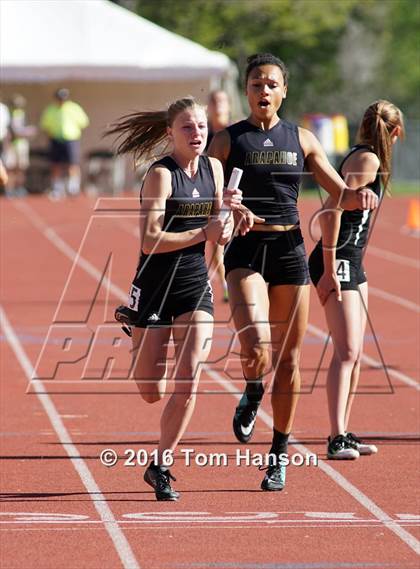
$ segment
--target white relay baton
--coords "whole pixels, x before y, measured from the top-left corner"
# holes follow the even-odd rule
[[[235,167],[232,171],[227,187],[228,190],[238,189],[241,178],[243,173],[242,169]],[[231,213],[231,209],[223,204],[219,215],[221,220],[226,220]]]

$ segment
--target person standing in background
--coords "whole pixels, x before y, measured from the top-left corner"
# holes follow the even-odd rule
[[[211,141],[216,133],[226,128],[230,123],[230,103],[228,94],[222,90],[215,90],[210,93],[207,106],[208,124],[208,136],[206,150],[209,146]],[[223,290],[223,301],[228,303],[228,291],[225,279],[225,273],[223,261],[223,247],[215,242],[208,241],[207,246],[210,251],[210,274],[216,273]]]
[[[8,139],[9,130],[10,122],[10,113],[8,107],[0,100],[0,158],[3,158],[4,151],[5,151]]]
[[[8,177],[7,172],[5,168],[1,159],[0,160],[0,192],[2,193],[8,181]]]
[[[87,115],[80,105],[70,100],[70,93],[68,89],[60,88],[54,93],[54,101],[46,107],[42,114],[40,122],[41,129],[46,133],[50,140],[51,182],[51,199],[60,199],[67,193],[72,196],[78,195],[80,191],[81,178],[80,161],[80,141],[82,132],[90,123]]]
[[[4,195],[7,182],[8,182],[8,177],[7,172],[2,161],[5,149],[7,145],[9,129],[10,121],[10,115],[8,107],[0,101],[0,195]]]
[[[26,187],[26,172],[29,166],[30,147],[28,138],[36,134],[36,127],[32,126],[26,125],[26,100],[21,94],[14,94],[11,99],[9,108],[10,114],[10,123],[9,127],[10,135],[10,142],[5,151],[5,164],[7,168],[9,176],[9,180],[6,193],[10,197],[23,197],[28,193]]]

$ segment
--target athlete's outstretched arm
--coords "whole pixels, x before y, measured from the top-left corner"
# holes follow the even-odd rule
[[[338,206],[346,210],[361,209],[374,209],[378,202],[376,194],[367,188],[359,187],[351,190],[330,164],[324,151],[321,145],[313,133],[308,130],[299,127],[299,138],[301,146],[303,150],[308,168],[313,174],[316,180],[330,195]]]

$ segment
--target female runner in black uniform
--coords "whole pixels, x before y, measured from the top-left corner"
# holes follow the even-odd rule
[[[309,259],[310,274],[324,308],[334,347],[334,351],[327,377],[327,389],[331,432],[328,441],[327,455],[331,459],[354,459],[362,455],[377,453],[376,446],[365,443],[347,430],[350,412],[360,373],[360,360],[363,344],[368,301],[368,286],[362,262],[365,247],[367,243],[371,211],[360,209],[349,212],[331,208],[331,200],[327,199],[325,210],[319,218],[322,231],[322,240],[318,242]],[[363,116],[358,135],[359,144],[353,147],[340,166],[339,173],[350,187],[368,186],[377,194],[381,198],[381,183],[385,191],[389,181],[391,168],[392,146],[404,133],[403,117],[400,110],[387,101],[380,100],[370,105]]]
[[[209,216],[217,216],[222,202],[223,172],[219,160],[202,156],[207,140],[207,119],[205,110],[192,99],[186,98],[169,105],[168,111],[156,112],[141,112],[125,117],[108,131],[124,137],[118,148],[119,153],[134,152],[136,157],[147,155],[156,145],[165,141],[172,143],[172,153],[152,165],[145,178],[141,194],[141,208],[145,215],[141,238],[141,257],[130,292],[128,317],[133,330],[134,377],[141,395],[146,402],[153,403],[162,399],[165,393],[167,376],[167,351],[171,333],[175,347],[174,389],[161,416],[161,434],[157,455],[146,470],[144,480],[154,488],[157,500],[177,500],[180,495],[171,488],[169,466],[172,462],[172,455],[189,422],[194,408],[196,392],[202,365],[206,360],[210,349],[213,325],[213,297],[204,256],[205,242],[209,240],[223,244],[229,240],[233,226],[231,215],[226,222]]]
[[[350,190],[329,163],[319,142],[312,133],[278,117],[277,113],[287,92],[287,71],[283,62],[271,54],[258,54],[249,58],[246,73],[246,92],[251,112],[248,118],[216,134],[207,153],[219,159],[225,168],[225,178],[228,179],[234,166],[244,170],[240,186],[244,197],[242,211],[234,212],[235,224],[240,223],[240,233],[226,248],[225,264],[231,309],[241,348],[241,359],[244,376],[247,382],[245,392],[236,410],[233,423],[234,432],[239,442],[246,442],[251,438],[258,408],[264,392],[262,381],[268,371],[269,346],[271,342],[274,378],[271,396],[274,425],[271,452],[275,457],[287,452],[287,444],[292,425],[300,387],[299,356],[307,324],[309,301],[309,274],[304,245],[299,225],[297,202],[300,181],[304,166],[313,173],[316,179],[342,207],[349,209],[360,207],[371,208],[376,206],[377,198],[370,190]],[[281,490],[285,483],[285,467],[277,458],[269,467],[261,486],[263,490]]]

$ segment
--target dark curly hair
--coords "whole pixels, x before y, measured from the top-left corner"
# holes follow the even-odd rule
[[[277,57],[270,53],[259,53],[251,55],[247,59],[247,66],[245,76],[245,84],[247,83],[250,72],[256,67],[264,65],[273,65],[278,66],[282,73],[285,86],[287,86],[288,82],[289,73],[287,68],[283,61]]]

